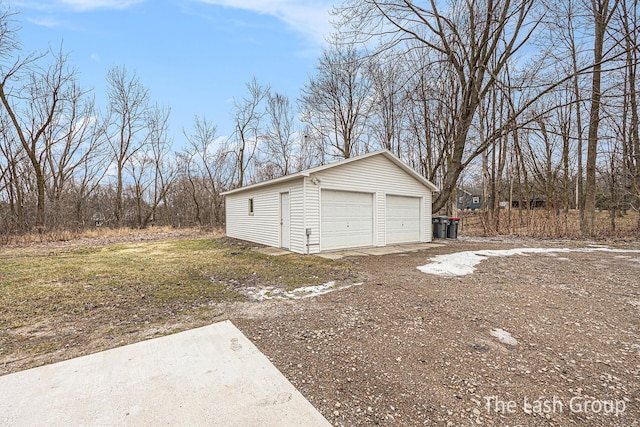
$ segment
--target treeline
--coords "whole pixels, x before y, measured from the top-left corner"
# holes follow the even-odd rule
[[[594,236],[597,210],[609,210],[612,229],[618,216],[640,209],[640,146],[638,134],[638,0],[553,1],[527,0],[512,1],[466,0],[403,2],[380,0],[349,0],[336,10],[336,44],[321,58],[318,72],[302,95],[303,104],[308,112],[307,121],[334,149],[346,156],[380,146],[390,149],[442,189],[434,201],[434,211],[454,211],[459,187],[481,191],[487,216],[486,230],[499,232],[500,206],[530,208],[532,200],[540,200],[552,216],[577,208],[583,235]],[[342,125],[335,131],[332,122]]]
[[[248,96],[234,105],[236,131],[231,137],[220,140],[212,123],[205,118],[195,117],[191,130],[185,132],[178,152],[169,136],[170,107],[155,104],[148,90],[136,74],[125,67],[114,67],[107,72],[107,105],[96,105],[94,94],[79,85],[76,71],[72,68],[69,57],[63,51],[24,52],[20,49],[19,34],[12,13],[5,11],[0,18],[0,234],[53,230],[76,230],[91,226],[134,227],[143,228],[153,224],[180,226],[206,225],[221,226],[224,221],[224,207],[221,192],[255,179],[258,167],[262,174],[283,174],[309,165],[284,144],[285,154],[273,154],[289,162],[283,169],[268,162],[258,165],[257,148],[260,139],[260,153],[268,153],[276,138],[292,138],[293,108],[287,99],[254,82],[247,85]],[[279,125],[278,132],[264,127],[268,115]]]
[[[638,127],[638,0],[609,0],[544,2],[539,0],[499,1],[396,2],[376,0],[349,0],[334,11],[336,33],[318,60],[317,69],[295,102],[253,80],[233,106],[234,134],[218,137],[215,124],[204,118],[195,118],[176,152],[168,134],[169,108],[156,105],[137,76],[121,66],[107,72],[108,105],[96,106],[90,93],[80,88],[65,53],[23,54],[17,44],[18,33],[8,13],[0,17],[0,101],[0,231],[17,232],[38,229],[81,228],[98,223],[115,226],[145,227],[153,223],[181,226],[224,224],[222,191],[295,172],[312,166],[382,148],[390,150],[443,190],[434,199],[434,211],[454,212],[459,188],[482,191],[488,229],[499,231],[500,205],[529,207],[529,200],[544,200],[544,207],[552,214],[578,209],[583,236],[594,235],[596,210],[608,210],[613,228],[617,216],[635,214],[640,224],[640,141]]]

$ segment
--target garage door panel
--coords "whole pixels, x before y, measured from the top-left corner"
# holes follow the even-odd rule
[[[386,244],[416,242],[420,241],[420,198],[414,197],[397,196],[387,195],[386,204]]]
[[[373,246],[373,194],[341,191],[323,190],[321,198],[321,250],[326,250],[367,246]]]

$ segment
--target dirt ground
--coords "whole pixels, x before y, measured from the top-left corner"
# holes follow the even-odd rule
[[[291,301],[267,301],[248,311],[248,306],[229,311],[229,318],[252,340],[323,415],[334,425],[474,425],[537,426],[541,425],[636,426],[640,421],[640,253],[578,252],[488,258],[470,275],[455,278],[429,275],[415,269],[436,255],[471,250],[528,247],[585,247],[582,243],[531,240],[465,239],[423,252],[347,259],[365,278],[364,284],[310,299]],[[489,333],[500,327],[518,341],[517,345],[504,344]],[[639,250],[640,245],[626,243],[612,247]]]
[[[160,322],[136,325],[127,333],[97,334],[101,339],[92,341],[94,334],[74,330],[64,348],[48,349],[0,365],[0,375],[230,318],[334,426],[380,425],[623,426],[640,426],[640,252],[574,252],[493,257],[481,262],[473,274],[457,277],[432,276],[416,269],[436,255],[478,250],[521,248],[585,248],[585,242],[498,238],[462,238],[457,241],[447,240],[444,246],[411,253],[342,259],[362,284],[312,298],[221,303],[202,311],[171,314]],[[103,240],[60,243],[71,248],[116,243],[127,238],[107,238]],[[506,344],[490,334],[498,328],[510,333],[517,345]],[[640,242],[610,242],[609,247],[640,251]],[[139,239],[178,238],[174,235],[145,237]],[[83,342],[77,336],[89,335]]]

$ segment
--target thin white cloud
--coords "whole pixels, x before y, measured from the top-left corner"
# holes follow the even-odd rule
[[[90,56],[90,58],[92,61],[99,62],[100,60],[100,56],[96,53],[92,53]]]
[[[52,17],[26,17],[27,21],[35,25],[52,28],[62,26],[65,24],[63,22]]]
[[[296,31],[303,34],[312,40],[317,43],[323,43],[333,30],[330,20],[330,15],[329,13],[333,6],[334,2],[330,0],[198,0],[204,3],[250,11],[275,17],[285,23]]]
[[[58,0],[58,3],[78,11],[85,11],[99,9],[126,9],[132,6],[143,2],[145,0]]]
[[[52,0],[48,1],[38,0],[16,0],[8,3],[20,9],[24,8],[43,11],[52,11],[64,9],[80,12],[102,9],[120,10],[125,9],[145,1],[146,0]]]

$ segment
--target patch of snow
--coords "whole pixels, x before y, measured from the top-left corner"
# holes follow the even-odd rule
[[[327,283],[315,286],[297,288],[289,292],[285,292],[285,296],[289,298],[296,299],[304,298],[313,297],[325,294],[334,291],[339,290],[346,289],[352,286],[359,286],[363,284],[363,282],[352,283],[350,284],[337,285],[335,281],[332,281]]]
[[[446,276],[461,276],[473,273],[475,270],[475,266],[488,257],[479,255],[476,252],[468,251],[444,255],[439,255],[430,259],[431,263],[416,268],[425,273]]]
[[[318,296],[334,291],[348,288],[352,286],[358,286],[364,284],[361,282],[351,284],[337,285],[335,281],[331,281],[320,285],[296,288],[291,291],[287,291],[276,287],[271,287],[247,289],[246,293],[253,300],[261,301],[275,299],[300,299]]]
[[[640,250],[624,249],[612,248],[604,246],[593,246],[595,247],[591,247],[583,249],[576,249],[573,251],[582,252],[600,252],[621,253],[640,253]]]
[[[624,253],[640,253],[640,250],[617,249],[599,246],[580,249],[558,248],[519,248],[503,250],[489,250],[467,251],[443,255],[439,255],[430,259],[430,263],[416,268],[425,273],[451,277],[468,275],[473,273],[480,262],[491,257],[503,257],[517,255],[526,256],[529,254],[543,254],[556,256],[557,253],[580,252],[601,252]],[[567,258],[557,258],[563,260]]]
[[[533,253],[568,252],[569,249],[528,248],[527,248],[515,248],[517,249],[467,251],[443,255],[439,255],[430,259],[431,263],[416,268],[428,274],[433,274],[445,276],[461,276],[471,274],[475,271],[475,267],[482,261],[488,259],[488,257],[500,257],[518,255],[525,255]]]
[[[498,328],[497,328],[490,331],[490,335],[496,338],[501,342],[508,345],[512,345],[513,346],[518,345],[518,341],[508,332],[502,329]]]

